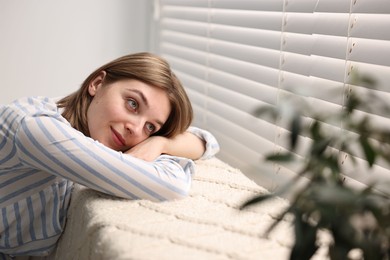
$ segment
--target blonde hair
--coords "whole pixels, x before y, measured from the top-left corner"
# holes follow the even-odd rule
[[[87,117],[87,111],[92,99],[88,91],[88,87],[93,80],[104,70],[106,73],[103,84],[108,84],[127,79],[135,79],[164,90],[167,94],[171,105],[171,111],[167,120],[163,126],[155,135],[171,137],[183,132],[190,126],[193,118],[193,110],[189,99],[181,83],[172,71],[167,61],[160,57],[150,53],[143,52],[127,55],[114,60],[104,65],[97,69],[86,78],[79,90],[65,97],[57,102],[57,106],[64,109],[62,114],[70,123],[74,128],[84,133],[85,135],[90,136],[88,128]]]

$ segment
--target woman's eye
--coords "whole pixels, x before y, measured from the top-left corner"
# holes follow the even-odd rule
[[[138,104],[136,100],[132,99],[128,99],[127,102],[130,107],[134,110],[137,110],[138,108]]]
[[[151,133],[153,133],[155,130],[155,126],[154,125],[149,123],[149,124],[146,125],[147,130]]]

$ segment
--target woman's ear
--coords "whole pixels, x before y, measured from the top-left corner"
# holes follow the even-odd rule
[[[91,96],[95,96],[98,90],[102,85],[104,81],[105,75],[106,77],[106,73],[105,71],[101,71],[90,83],[88,87],[88,91]]]

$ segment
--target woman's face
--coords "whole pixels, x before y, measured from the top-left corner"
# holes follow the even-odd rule
[[[168,118],[171,110],[170,103],[167,94],[164,90],[134,79],[122,80],[106,85],[102,85],[105,74],[103,71],[89,86],[89,94],[94,97],[87,111],[87,119],[90,136],[108,147],[118,151],[125,151],[146,139],[151,135],[159,130]]]

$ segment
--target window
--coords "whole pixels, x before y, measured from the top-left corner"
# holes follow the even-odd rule
[[[254,117],[253,111],[263,105],[279,105],[284,96],[298,93],[321,111],[336,111],[342,108],[350,91],[364,95],[367,89],[363,86],[349,85],[350,77],[355,72],[368,74],[377,80],[375,92],[385,99],[390,101],[390,0],[186,0],[160,0],[159,5],[158,27],[156,30],[159,40],[157,51],[169,61],[187,89],[195,110],[195,125],[209,130],[220,140],[222,151],[218,157],[229,164],[238,168],[265,187],[272,189],[295,175],[296,165],[286,167],[264,164],[261,159],[271,152],[286,148],[285,136],[288,132],[282,123],[274,124],[270,119]],[[365,167],[361,167],[362,172],[351,172],[346,159],[346,172],[347,182],[357,186],[367,183],[371,177],[390,181],[390,173],[389,166],[380,162],[375,166],[373,175],[366,174]],[[375,115],[378,123],[390,128],[389,115]],[[342,131],[342,122],[336,122],[328,128],[337,131]],[[380,188],[389,195],[387,183]],[[305,143],[311,141],[302,137]]]

